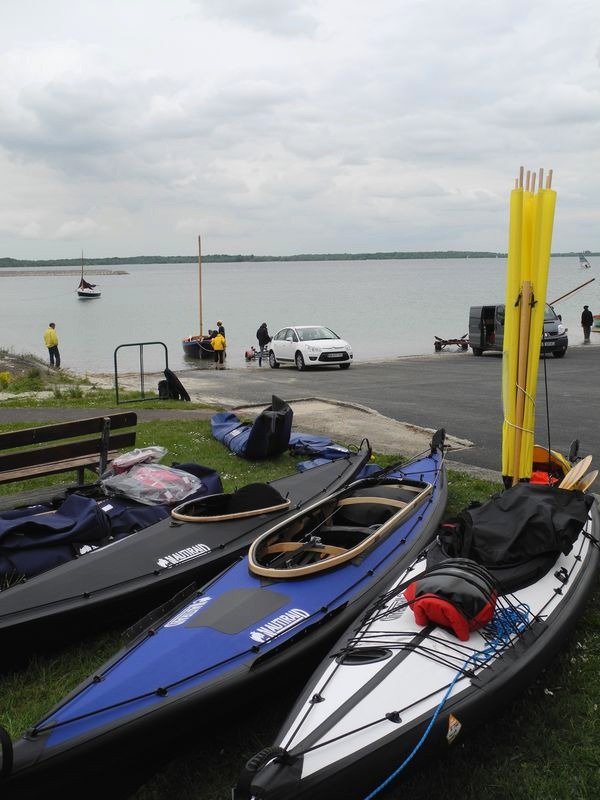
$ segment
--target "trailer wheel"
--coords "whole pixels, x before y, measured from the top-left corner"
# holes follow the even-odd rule
[[[473,352],[473,355],[476,356],[481,356],[483,352],[484,351],[480,348],[474,347],[472,348]]]

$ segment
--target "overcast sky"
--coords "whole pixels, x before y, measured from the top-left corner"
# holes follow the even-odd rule
[[[518,167],[553,169],[557,199],[553,251],[600,250],[600,3],[596,0],[496,0],[220,0],[1,0],[0,13],[0,257],[33,258],[85,257],[195,254],[200,232],[205,253],[269,254],[507,248],[508,200]]]

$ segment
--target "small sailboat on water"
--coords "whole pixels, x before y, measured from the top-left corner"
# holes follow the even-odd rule
[[[92,284],[86,281],[84,277],[84,264],[83,253],[82,251],[81,262],[81,276],[79,284],[77,288],[77,294],[80,299],[95,299],[101,297],[101,293],[96,284]]]
[[[198,239],[198,287],[199,309],[199,334],[195,335],[190,335],[182,340],[182,345],[185,356],[198,359],[213,358],[213,351],[211,341],[211,337],[207,334],[203,334],[202,307],[202,269],[201,246],[201,238],[199,234]]]
[[[585,255],[581,254],[579,256],[579,263],[581,268],[590,269],[591,265]]]

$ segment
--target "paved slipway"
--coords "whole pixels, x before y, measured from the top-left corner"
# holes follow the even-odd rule
[[[366,438],[375,452],[413,457],[427,450],[435,429],[401,422],[388,417],[369,407],[352,402],[316,397],[303,397],[296,399],[286,399],[293,411],[293,431],[329,435],[336,443],[351,447],[359,445]],[[265,403],[242,403],[240,397],[219,397],[225,388],[231,389],[234,381],[226,382],[235,370],[229,370],[228,375],[208,373],[202,370],[192,370],[178,373],[192,401],[212,405],[211,409],[163,409],[159,407],[135,408],[139,421],[148,422],[161,419],[198,419],[207,420],[220,408],[234,411],[241,419],[254,419],[265,407]],[[0,423],[14,422],[42,424],[114,412],[116,408],[90,409],[89,414],[81,408],[38,408],[0,408]],[[471,447],[473,442],[447,434],[448,466],[488,480],[501,481],[499,472],[452,461],[452,453]],[[119,376],[119,391],[139,389],[139,375]],[[93,375],[92,382],[96,385],[114,387],[114,375]],[[155,386],[162,375],[145,375],[145,386]],[[121,404],[118,410],[126,410],[129,406]],[[0,394],[0,401],[9,396]],[[295,373],[289,373],[292,381]]]
[[[181,403],[181,411],[161,409],[157,402],[137,410],[140,421],[176,417],[209,419],[216,409],[229,409],[250,419],[271,402],[273,393],[288,402],[294,410],[294,430],[327,434],[340,444],[355,445],[367,437],[375,451],[409,456],[424,451],[434,428],[445,427],[450,445],[449,466],[499,482],[502,421],[503,417],[501,396],[502,354],[491,353],[475,359],[470,352],[443,351],[435,355],[359,362],[345,372],[336,367],[298,372],[294,367],[277,369],[251,362],[239,368],[216,370],[202,361],[176,373],[193,400],[210,407],[202,410],[186,410],[187,403]],[[581,452],[600,459],[600,427],[597,423],[597,399],[600,394],[600,345],[581,346],[574,337],[565,359],[541,359],[537,394],[536,441],[566,454],[573,438],[581,438]],[[84,409],[2,409],[0,396],[0,421],[41,423],[82,416]],[[131,389],[140,391],[140,375],[118,374],[119,390]],[[88,375],[96,385],[114,388],[114,374]],[[146,390],[155,392],[162,373],[144,375]]]

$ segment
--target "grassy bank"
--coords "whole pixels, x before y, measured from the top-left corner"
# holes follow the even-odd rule
[[[600,697],[598,676],[600,668],[600,616],[598,591],[574,633],[571,644],[525,693],[493,720],[482,720],[478,731],[465,731],[442,759],[437,759],[379,795],[384,800],[437,798],[443,794],[444,800],[506,800],[547,800],[596,798],[600,789]],[[258,708],[256,697],[233,718],[220,719],[214,724],[199,720],[194,741],[182,745],[175,757],[135,794],[135,800],[214,800],[227,798],[245,760],[270,742],[301,687],[282,683]],[[0,722],[16,737],[88,674],[119,646],[122,630],[114,628],[107,633],[90,638],[51,656],[35,658],[23,669],[0,677]],[[295,471],[297,459],[286,454],[268,463],[252,463],[236,457],[213,439],[208,421],[174,421],[143,423],[138,426],[138,446],[159,444],[168,449],[164,462],[195,461],[219,470],[226,492],[252,481],[269,480]],[[447,516],[452,516],[473,500],[483,500],[499,486],[450,471]],[[375,456],[378,463],[386,465],[397,458]]]

